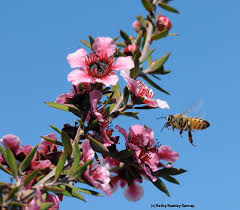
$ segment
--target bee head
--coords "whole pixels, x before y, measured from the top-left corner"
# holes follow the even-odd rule
[[[171,125],[174,118],[174,116],[173,115],[169,115],[166,122],[166,127]]]

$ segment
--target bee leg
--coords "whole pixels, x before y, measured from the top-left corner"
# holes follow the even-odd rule
[[[180,135],[182,138],[182,134],[183,130],[180,130]]]
[[[194,147],[195,145],[193,144],[193,140],[191,130],[192,130],[190,122],[188,120],[188,133],[189,141]]]

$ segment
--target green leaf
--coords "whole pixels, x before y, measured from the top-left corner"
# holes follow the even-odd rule
[[[25,158],[21,164],[20,163],[19,169],[21,172],[25,171],[30,165],[33,158],[37,150],[38,146],[37,144]]]
[[[175,33],[168,33],[168,36],[179,36],[179,34]]]
[[[120,30],[120,34],[122,38],[123,38],[127,45],[133,44],[132,43],[132,42],[128,35],[122,30]]]
[[[141,107],[134,107],[134,109],[155,109],[155,107],[143,106],[139,106]]]
[[[178,180],[177,180],[171,176],[167,175],[161,175],[162,178],[170,182],[175,184],[179,184]]]
[[[116,84],[116,85],[112,87],[113,93],[114,91],[113,98],[117,100],[119,99],[121,95],[121,91],[119,83]]]
[[[105,108],[112,100],[112,98],[114,94],[114,92],[112,92],[110,96],[109,96],[104,104],[103,109],[105,109]]]
[[[170,12],[177,13],[179,13],[179,11],[171,6],[170,6],[167,4],[163,2],[161,2],[160,1],[159,6],[166,10]]]
[[[134,79],[138,76],[139,72],[139,68],[136,68],[136,67],[130,70],[130,77]]]
[[[86,202],[84,198],[81,194],[77,192],[76,187],[73,186],[69,184],[67,186],[72,189],[72,192],[71,192],[73,196],[79,199],[84,201],[85,202]]]
[[[20,189],[18,188],[23,187],[21,185],[16,187],[15,187],[12,189],[11,190],[8,195],[6,199],[6,201],[10,200],[12,198],[16,195],[16,192]]]
[[[50,124],[49,126],[61,135],[61,131],[57,128],[54,126]]]
[[[55,178],[55,180],[58,180],[59,176],[60,176],[65,164],[66,160],[66,154],[67,153],[63,152],[60,157],[56,167]]]
[[[91,164],[92,162],[92,160],[89,160],[87,161],[83,164],[79,166],[78,167],[73,173],[72,177],[75,179],[79,178],[84,173],[87,168],[87,166]]]
[[[168,59],[170,55],[170,52],[166,54],[160,58],[155,62],[151,65],[151,72],[153,72],[161,68],[163,65]]]
[[[91,49],[91,45],[86,41],[84,40],[80,40],[84,45]]]
[[[76,115],[76,116],[81,117],[81,114],[78,108],[73,105],[69,105],[59,104],[55,102],[46,102],[44,103],[50,107],[65,111],[70,112],[71,112]]]
[[[6,161],[8,165],[9,166],[12,173],[13,177],[17,178],[18,176],[18,168],[16,160],[13,153],[12,152],[7,143],[6,145],[6,153],[7,157]]]
[[[10,175],[12,175],[11,171],[10,171],[6,168],[0,163],[0,169],[5,172],[9,174]]]
[[[150,0],[141,0],[144,7],[147,11],[152,12],[153,12],[154,9],[153,6],[149,1]]]
[[[46,136],[42,136],[40,137],[47,141],[54,144],[61,146],[62,146],[64,145],[60,142],[56,140]]]
[[[46,210],[50,208],[55,204],[51,202],[45,202],[40,204],[40,209],[42,210]]]
[[[151,40],[153,41],[154,40],[158,40],[162,38],[167,36],[168,35],[168,31],[170,30],[166,29],[168,30],[164,30],[157,33],[153,35],[152,34]]]
[[[120,115],[131,117],[137,119],[139,119],[138,115],[137,117],[138,112],[119,112],[119,116]]]
[[[113,39],[115,43],[120,37],[121,36],[119,36],[118,36]]]
[[[108,152],[107,148],[102,144],[93,138],[89,135],[87,136],[90,141],[91,145],[91,146],[93,149],[93,150],[101,153]]]
[[[79,147],[77,142],[74,142],[74,161],[71,169],[70,170],[69,174],[73,174],[71,173],[76,170],[78,168],[80,160],[80,156],[81,156]]]
[[[54,186],[50,186],[44,185],[44,189],[48,191],[50,191],[57,194],[60,194],[65,190],[61,188],[62,187]]]
[[[66,153],[67,157],[70,157],[72,153],[72,146],[70,138],[66,132],[64,131],[62,131],[61,137],[65,153]]]
[[[76,186],[72,186],[70,187],[77,191],[81,192],[85,194],[91,195],[98,196],[102,197],[103,195],[95,191],[87,189],[75,187]]]
[[[115,159],[120,160],[118,161],[126,160],[133,156],[135,152],[136,151],[130,150],[123,150],[118,153],[113,155],[112,157]]]
[[[122,42],[119,42],[115,44],[119,47],[124,47],[124,49],[127,45],[126,44]]]
[[[2,155],[5,160],[7,159],[7,154],[3,147],[1,145],[0,147],[0,151]]]
[[[26,186],[36,177],[40,170],[38,167],[37,169],[32,172],[29,174],[24,178],[24,183],[23,181],[24,186]]]
[[[141,29],[138,33],[138,35],[136,39],[136,45],[139,47],[135,50],[139,51],[139,53],[141,56],[140,49],[141,44],[142,36],[143,33]],[[140,57],[140,56],[139,55],[139,57]]]
[[[150,56],[151,58],[152,53],[157,49],[155,47],[153,50],[148,52],[148,53],[140,62],[140,64],[144,63]]]
[[[127,105],[129,97],[129,91],[127,87],[126,85],[123,92],[124,104]]]
[[[151,85],[157,89],[169,95],[170,95],[167,91],[163,89],[158,85],[146,76],[146,74],[144,74],[140,75]]]
[[[147,24],[146,20],[141,16],[137,16],[137,18],[140,24],[143,28],[145,28]]]
[[[170,197],[170,195],[166,187],[162,181],[158,178],[155,182],[152,182],[157,188],[163,192],[168,196]]]
[[[169,175],[178,175],[186,172],[186,170],[179,168],[164,168],[158,171],[154,172],[153,173],[154,176]]]
[[[93,37],[89,35],[89,39],[91,46],[92,46],[94,42],[95,41]],[[93,47],[91,47],[91,48],[92,48]]]

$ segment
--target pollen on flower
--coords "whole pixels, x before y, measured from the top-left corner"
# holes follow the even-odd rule
[[[152,98],[154,97],[154,93],[153,90],[148,87],[144,82],[137,80],[136,79],[137,85],[137,89],[140,96],[144,97],[144,96],[148,98]]]
[[[104,77],[108,75],[113,71],[113,67],[112,66],[114,62],[114,58],[112,56],[108,57],[106,53],[101,53],[97,54],[93,53],[90,53],[90,57],[89,55],[86,59],[87,70],[92,77],[100,78]]]

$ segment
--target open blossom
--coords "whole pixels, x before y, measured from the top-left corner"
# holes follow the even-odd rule
[[[172,23],[170,21],[168,17],[164,16],[159,14],[156,19],[157,27],[158,31],[168,30],[171,29],[172,25]]]
[[[147,105],[151,107],[157,108],[158,107],[164,109],[166,108],[169,109],[169,106],[166,101],[163,101],[159,99],[153,99],[154,95],[154,94],[153,90],[148,87],[144,82],[137,80],[132,79],[130,76],[130,75],[129,71],[122,71],[121,74],[127,83],[127,86],[130,91],[137,97],[143,98],[143,102]]]
[[[118,78],[114,70],[124,70],[133,68],[134,64],[130,56],[126,57],[119,57],[114,64],[114,59],[113,55],[116,50],[116,45],[112,39],[108,37],[97,37],[94,42],[92,47],[93,49],[93,53],[88,54],[83,48],[79,49],[75,52],[68,55],[67,59],[71,67],[74,68],[80,67],[80,69],[74,70],[68,74],[68,81],[72,82],[73,85],[77,85],[81,83],[101,83],[107,86],[116,85],[118,81]]]
[[[21,142],[19,138],[19,137],[16,136],[11,134],[9,134],[4,136],[3,136],[1,140],[0,138],[0,142],[5,146],[8,145],[11,150],[15,155],[20,147],[20,144]]]
[[[137,124],[130,127],[129,132],[128,134],[124,129],[119,126],[116,126],[116,129],[121,133],[122,133],[126,140],[126,146],[128,149],[135,150],[135,155],[134,153],[135,161],[139,164],[140,164],[145,173],[153,180],[151,181],[156,181],[157,178],[152,175],[151,171],[154,172],[158,170],[158,166],[159,167],[165,166],[159,161],[161,160],[165,160],[173,163],[177,160],[179,156],[177,152],[173,152],[173,150],[168,146],[162,146],[158,148],[155,144],[154,135],[154,133],[152,129],[147,127],[143,127],[143,126]]]

